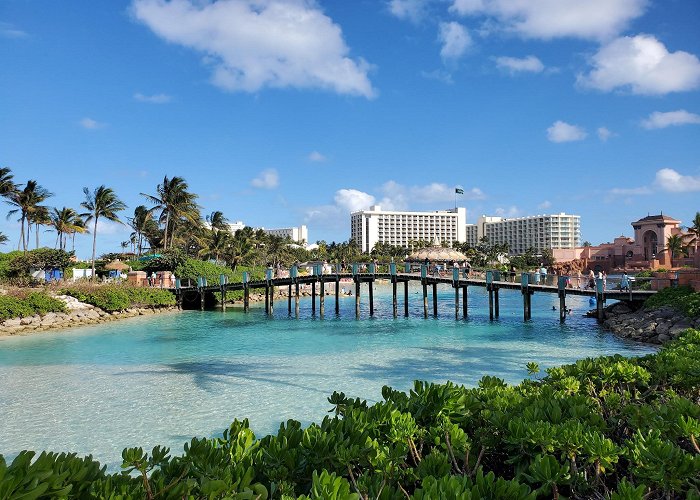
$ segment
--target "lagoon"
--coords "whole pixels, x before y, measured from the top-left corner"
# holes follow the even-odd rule
[[[383,384],[407,391],[416,379],[438,382],[449,380],[472,387],[486,373],[516,384],[528,375],[524,364],[535,360],[542,368],[572,362],[583,357],[620,353],[631,357],[655,351],[653,347],[627,342],[601,330],[594,320],[581,317],[589,305],[586,297],[567,297],[567,304],[575,310],[564,325],[559,324],[556,295],[534,294],[532,322],[522,322],[522,296],[516,291],[501,292],[501,319],[489,322],[487,296],[483,288],[469,288],[469,320],[454,320],[453,290],[447,286],[440,288],[439,318],[423,319],[419,285],[410,289],[411,317],[392,319],[390,287],[378,285],[375,298],[375,318],[369,318],[364,295],[361,321],[354,318],[354,297],[342,298],[340,316],[311,317],[310,299],[302,299],[300,319],[287,316],[286,300],[277,302],[273,318],[266,318],[261,306],[254,306],[247,315],[238,309],[145,316],[124,321],[22,337],[0,338],[0,409],[0,453],[11,458],[23,449],[73,451],[81,455],[91,454],[114,469],[119,463],[123,447],[166,445],[176,454],[192,436],[219,436],[234,418],[250,418],[252,428],[259,436],[275,431],[280,422],[293,418],[305,424],[321,420],[331,406],[326,399],[335,390],[373,402],[380,399]],[[332,298],[328,298],[327,311],[332,309]]]

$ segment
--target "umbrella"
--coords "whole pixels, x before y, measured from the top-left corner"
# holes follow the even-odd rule
[[[129,266],[117,259],[105,265],[105,269],[110,270],[120,270],[118,271],[128,270]]]

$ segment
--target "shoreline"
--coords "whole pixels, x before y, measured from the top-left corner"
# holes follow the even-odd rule
[[[640,305],[631,307],[623,302],[619,302],[605,308],[605,318],[602,324],[604,328],[620,338],[640,343],[655,345],[662,345],[677,338],[683,332],[689,328],[700,329],[700,318],[691,318],[686,316],[670,306],[666,306],[656,309],[645,309]]]

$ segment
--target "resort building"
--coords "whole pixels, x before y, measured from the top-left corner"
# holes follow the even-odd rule
[[[262,228],[265,233],[283,238],[288,238],[297,243],[303,244],[308,243],[308,230],[306,225],[302,225],[297,227],[270,229]]]
[[[631,223],[634,231],[634,237],[618,236],[614,241],[594,246],[579,247],[568,249],[554,250],[554,258],[558,262],[582,261],[587,267],[597,270],[611,271],[615,269],[653,269],[664,267],[696,266],[700,265],[700,257],[697,253],[698,240],[692,232],[684,232],[680,226],[680,221],[666,215],[660,214],[648,216]],[[667,244],[669,236],[681,236],[683,255],[676,255],[672,260]]]
[[[516,255],[524,253],[531,248],[538,252],[547,249],[573,249],[579,245],[580,237],[580,216],[561,213],[548,215],[539,215],[515,218],[505,218],[494,216],[480,216],[476,225],[467,225],[467,232],[471,237],[467,240],[472,246],[471,239],[476,235],[476,241],[486,236],[491,244],[508,244],[510,254]]]
[[[409,248],[412,242],[421,240],[432,242],[436,241],[450,246],[454,243],[467,241],[466,209],[462,207],[448,210],[427,212],[393,211],[383,211],[379,205],[373,205],[367,210],[356,211],[351,213],[351,239],[359,245],[362,252],[368,253],[372,251],[376,243],[384,243],[405,248]]]

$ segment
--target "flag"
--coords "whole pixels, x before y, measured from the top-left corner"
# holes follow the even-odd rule
[[[456,194],[460,194],[460,195],[464,194],[464,190],[460,188],[456,188],[455,191]]]

